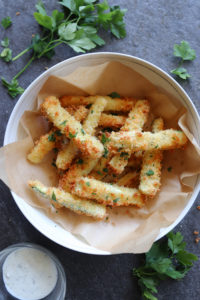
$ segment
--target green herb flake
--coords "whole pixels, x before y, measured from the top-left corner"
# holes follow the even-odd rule
[[[95,113],[93,112],[95,111],[91,110],[91,114]]]
[[[104,175],[99,171],[97,171],[97,174],[102,175]]]
[[[109,137],[108,139],[104,133],[103,132],[101,139],[102,144],[105,144],[109,142],[110,141]]]
[[[55,133],[57,136],[62,136],[63,135],[60,130],[56,130]]]
[[[147,177],[148,176],[150,176],[154,175],[154,171],[150,169],[146,172]]]
[[[83,128],[81,128],[81,132],[84,136],[86,134]]]
[[[69,138],[71,139],[76,137],[77,135],[77,133],[73,134],[70,132],[69,133]]]
[[[62,126],[66,126],[67,120],[65,120],[58,125]]]
[[[90,182],[86,182],[85,184],[89,187],[90,186]]]
[[[108,200],[109,196],[110,195],[106,195],[105,199]]]
[[[53,142],[55,142],[56,141],[55,134],[54,132],[48,136],[48,141]]]
[[[104,152],[103,157],[106,158],[108,157],[109,152],[107,148],[108,147],[104,147]]]
[[[58,153],[58,148],[53,148],[54,153]]]
[[[46,196],[46,194],[40,190],[41,189],[36,186],[33,186],[32,189],[37,192],[41,194],[42,196]]]
[[[126,157],[130,155],[126,152],[121,152],[120,155],[120,157]]]
[[[104,168],[103,171],[103,172],[108,173],[108,168]]]
[[[120,199],[121,198],[117,198],[112,201],[115,203],[117,203]]]
[[[171,166],[167,168],[167,171],[170,172],[172,171],[172,167]]]
[[[79,158],[81,159],[78,159],[76,163],[79,165],[83,164],[84,163],[83,159]]]
[[[157,145],[153,148],[157,149],[159,146]]]
[[[51,197],[53,201],[55,201],[56,203],[57,199],[56,201],[56,196],[54,192],[53,192]]]
[[[10,17],[6,17],[2,19],[1,24],[4,28],[5,29],[6,29],[12,25],[12,22]]]
[[[113,92],[108,95],[109,96],[112,98],[121,98],[121,97],[117,92]]]
[[[93,194],[94,196],[98,194],[94,192],[92,192],[92,196]]]

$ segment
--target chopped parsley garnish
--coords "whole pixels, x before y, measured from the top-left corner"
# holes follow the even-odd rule
[[[117,92],[113,92],[108,95],[109,96],[112,98],[121,98],[121,97]]]
[[[169,173],[170,172],[172,171],[172,167],[168,167],[167,169]]]
[[[157,149],[158,147],[158,145],[157,145],[153,148]]]
[[[62,134],[60,130],[56,130],[55,133],[57,136],[62,136]]]
[[[32,189],[37,192],[38,192],[42,195],[45,196],[45,193],[41,191],[38,187],[34,186],[33,185]]]
[[[110,139],[106,137],[106,136],[103,132],[101,139],[102,144],[104,144],[110,141]]]
[[[66,120],[61,123],[59,124],[65,126],[67,122],[67,120]]]
[[[58,148],[53,148],[53,150],[56,154],[58,152]]]
[[[112,201],[115,203],[117,203],[120,199],[121,198],[117,198]]]
[[[92,195],[97,195],[97,193],[93,192],[92,191]]]
[[[104,168],[103,171],[103,172],[108,173],[108,168]]]
[[[97,171],[97,174],[101,175],[103,174],[99,171]]]
[[[81,132],[84,136],[86,134],[83,128],[81,128]]]
[[[77,160],[77,164],[83,164],[84,160],[83,162],[83,158],[82,160],[81,158]]]
[[[104,147],[104,152],[103,157],[106,158],[107,158],[109,152],[107,148],[108,147]]]
[[[56,141],[55,134],[54,132],[48,136],[48,141],[53,142],[55,142]]]
[[[154,171],[150,169],[146,172],[147,177],[148,176],[154,175]]]
[[[52,197],[51,197],[53,201],[56,201],[56,196],[54,192],[52,193]]]
[[[91,114],[93,114],[93,112],[95,111],[91,110]]]
[[[71,139],[76,137],[77,135],[77,133],[73,134],[70,132],[69,133],[69,138]]]
[[[84,183],[88,186],[90,186],[90,182],[88,182]]]
[[[120,157],[126,157],[130,155],[126,152],[121,152],[120,155]]]

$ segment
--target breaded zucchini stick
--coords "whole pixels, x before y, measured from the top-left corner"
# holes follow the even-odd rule
[[[88,115],[83,124],[83,131],[87,133],[88,134],[93,135],[98,124],[101,114],[105,107],[107,102],[103,97],[99,97],[96,101],[91,107],[89,111]],[[75,157],[78,152],[78,149],[74,143],[72,139],[68,145],[67,145],[65,149],[60,152],[57,157],[56,162],[57,167],[60,169],[66,170],[70,165],[72,161]]]
[[[84,155],[88,155],[94,158],[98,158],[102,156],[103,150],[103,146],[97,138],[86,133],[83,129],[82,125],[72,116],[63,108],[62,108],[58,99],[53,96],[49,96],[51,97],[46,98],[44,102],[42,103],[41,108],[42,111],[55,126],[60,129],[62,133],[66,135],[68,138],[73,139],[74,143],[83,153]]]
[[[114,98],[114,99],[108,96],[102,96],[107,100],[107,104],[104,110],[107,111],[124,111],[122,112],[130,111],[135,103],[135,99],[131,98],[119,99],[121,98]],[[60,101],[63,107],[67,106],[71,104],[78,105],[84,105],[93,104],[99,97],[103,97],[101,96],[86,96],[88,97],[82,96],[64,96],[60,98]]]
[[[140,193],[138,189],[132,188],[120,187],[117,185],[113,185],[100,181],[86,177],[83,177],[77,180],[72,188],[72,193],[73,193],[81,197],[86,198],[92,199],[100,203],[110,206],[126,206],[133,205],[138,207],[142,207],[144,203],[144,196]]]
[[[28,184],[30,188],[40,195],[44,197],[49,199],[54,205],[58,203],[60,207],[65,207],[80,215],[83,215],[90,216],[96,219],[103,219],[106,215],[106,209],[104,205],[98,204],[92,201],[88,200],[81,199],[71,194],[54,187],[47,187],[43,185],[43,184],[36,180],[34,181],[29,181]]]
[[[161,164],[163,156],[163,155],[162,151],[158,150],[154,150],[156,151],[147,151],[144,153],[141,171],[140,176],[140,181],[139,190],[144,194],[148,196],[153,197],[155,196],[160,187],[161,173]],[[164,123],[162,118],[158,118],[153,122],[152,129],[153,133],[158,132],[164,129]]]
[[[135,171],[131,171],[129,172],[122,177],[117,181],[117,185],[122,186],[128,187],[131,186],[134,181],[139,177],[139,173]]]
[[[61,178],[59,181],[59,187],[66,191],[68,191],[72,188],[71,187],[77,179],[83,176],[87,176],[91,171],[97,163],[97,159],[85,158],[79,158]]]
[[[62,134],[59,130],[54,128],[55,129],[50,130],[47,134],[41,136],[32,149],[28,155],[27,158],[30,162],[36,164],[40,163],[48,152],[49,152],[56,147],[56,142],[61,138]]]
[[[108,146],[110,140],[109,138],[110,134],[106,133],[103,133],[101,136],[101,140],[104,146],[104,153],[103,155],[98,161],[94,168],[90,174],[90,176],[96,179],[100,180],[104,178],[107,175],[108,171],[107,165],[110,160],[111,156],[112,158],[112,153],[108,151],[107,145]]]
[[[138,100],[135,105],[135,107],[131,110],[127,119],[123,127],[121,127],[120,131],[131,131],[135,130],[137,131],[141,131],[143,127],[147,120],[148,115],[150,108],[149,102],[146,100]],[[109,166],[115,174],[121,174],[126,166],[131,155],[131,153],[129,152],[124,152],[124,151],[114,156],[113,157],[108,164]]]
[[[124,125],[125,121],[126,121],[126,117],[117,115],[113,115],[104,113],[102,113],[99,121],[99,126],[105,127],[118,128],[119,128]]]
[[[153,150],[167,150],[180,148],[186,145],[188,140],[186,136],[183,131],[171,129],[167,129],[156,133],[146,132],[138,132],[134,131],[126,132],[113,132],[110,136],[110,140],[109,147],[111,151],[118,151],[116,150],[125,151],[130,151],[132,152],[142,150],[148,151]]]
[[[77,154],[78,153],[78,149],[74,144],[72,138],[70,142],[70,143],[66,145],[63,149],[59,151],[55,162],[58,169],[62,169],[63,170],[67,169],[70,165],[72,161]],[[88,113],[88,110],[83,106],[78,106],[76,111],[76,106],[71,106],[66,108],[67,111],[74,116],[75,119],[80,122],[84,120],[86,117]]]

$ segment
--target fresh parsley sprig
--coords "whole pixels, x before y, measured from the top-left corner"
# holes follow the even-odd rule
[[[176,69],[171,70],[171,74],[172,73],[176,75],[182,79],[186,80],[186,79],[191,77],[191,76],[187,71],[186,69],[182,67],[183,62],[186,61],[191,61],[195,59],[196,58],[196,54],[194,49],[192,49],[187,41],[181,41],[180,45],[176,44],[174,46],[174,56],[179,58],[181,59],[179,65]]]
[[[161,280],[164,280],[168,278],[177,279],[182,279],[187,273],[193,265],[193,261],[195,261],[198,259],[196,255],[190,253],[185,250],[186,244],[183,240],[183,237],[180,232],[175,233],[171,232],[167,236],[167,240],[162,242],[158,242],[154,243],[152,247],[148,253],[146,253],[146,260],[144,265],[138,268],[133,268],[133,275],[138,278],[138,283],[140,287],[142,293],[143,299],[158,300],[158,298],[154,296],[158,291],[157,288]]]
[[[42,1],[39,1],[36,7],[37,11],[34,13],[34,17],[37,22],[42,28],[42,34],[37,34],[33,37],[29,46],[12,59],[13,62],[18,59],[26,53],[30,51],[32,55],[27,63],[22,70],[21,70],[14,76],[12,80],[17,80],[20,75],[27,69],[34,60],[43,57],[51,58],[55,54],[54,49],[61,44],[64,44],[72,48],[75,52],[84,53],[93,49],[98,46],[104,45],[105,41],[100,37],[98,33],[101,28],[109,32],[119,39],[126,36],[125,24],[124,21],[125,9],[122,9],[118,6],[109,6],[106,0],[100,3],[95,0],[63,0],[59,2],[65,10],[62,12],[55,10],[49,16],[47,13]],[[10,53],[4,49],[3,57],[8,57],[5,59],[10,60]]]
[[[6,62],[8,62],[12,60],[12,51],[9,47],[8,49],[9,44],[9,40],[7,37],[5,38],[1,41],[1,46],[4,47],[4,48],[0,54],[1,59],[2,59]]]

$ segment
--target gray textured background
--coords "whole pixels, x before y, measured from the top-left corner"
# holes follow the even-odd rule
[[[192,99],[198,110],[200,111],[200,104],[198,96],[200,87],[200,79],[199,75],[200,59],[199,53],[200,47],[200,2],[196,0],[168,0],[148,0],[144,1],[134,0],[120,0],[116,1],[110,0],[109,4],[118,4],[122,7],[128,8],[125,21],[126,21],[127,37],[120,41],[107,34],[102,34],[106,41],[106,45],[95,50],[95,52],[112,51],[130,54],[148,60],[168,72],[177,66],[177,59],[173,58],[173,44],[186,39],[196,51],[197,55],[196,61],[184,64],[193,77],[187,82],[180,81],[181,85]],[[102,300],[136,300],[141,299],[136,280],[132,278],[131,273],[132,268],[139,265],[143,259],[143,255],[130,255],[96,256],[81,254],[61,247],[47,239],[38,232],[32,226],[24,217],[16,206],[8,190],[4,184],[0,182],[0,250],[11,244],[26,241],[34,242],[45,246],[56,254],[63,264],[66,272],[68,283],[67,300],[89,300],[93,299]],[[10,16],[13,22],[12,26],[5,31],[1,26],[0,39],[8,36],[11,42],[10,46],[13,50],[13,55],[17,54],[29,44],[32,34],[36,33],[39,29],[32,16],[36,1],[8,0],[0,0],[0,20],[6,16]],[[200,299],[199,262],[197,262],[187,276],[179,282],[170,280],[160,284],[158,298],[163,300],[174,299],[196,300]],[[20,84],[25,88],[39,75],[44,71],[46,66],[50,67],[63,60],[76,55],[71,49],[63,45],[56,49],[56,54],[51,61],[43,59],[34,63],[20,78]],[[186,218],[175,228],[183,233],[188,244],[188,249],[199,256],[200,243],[195,245],[193,231],[199,229],[200,212],[195,207],[200,204],[199,196]],[[0,144],[2,145],[8,119],[17,100],[12,100],[7,94],[6,90],[0,85],[1,92],[0,113],[1,126],[0,131]],[[9,79],[17,73],[24,65],[28,58],[28,54],[11,65],[0,61],[0,75]],[[46,0],[45,3],[49,11],[59,7],[56,1]],[[21,13],[19,17],[15,15],[17,11]]]

